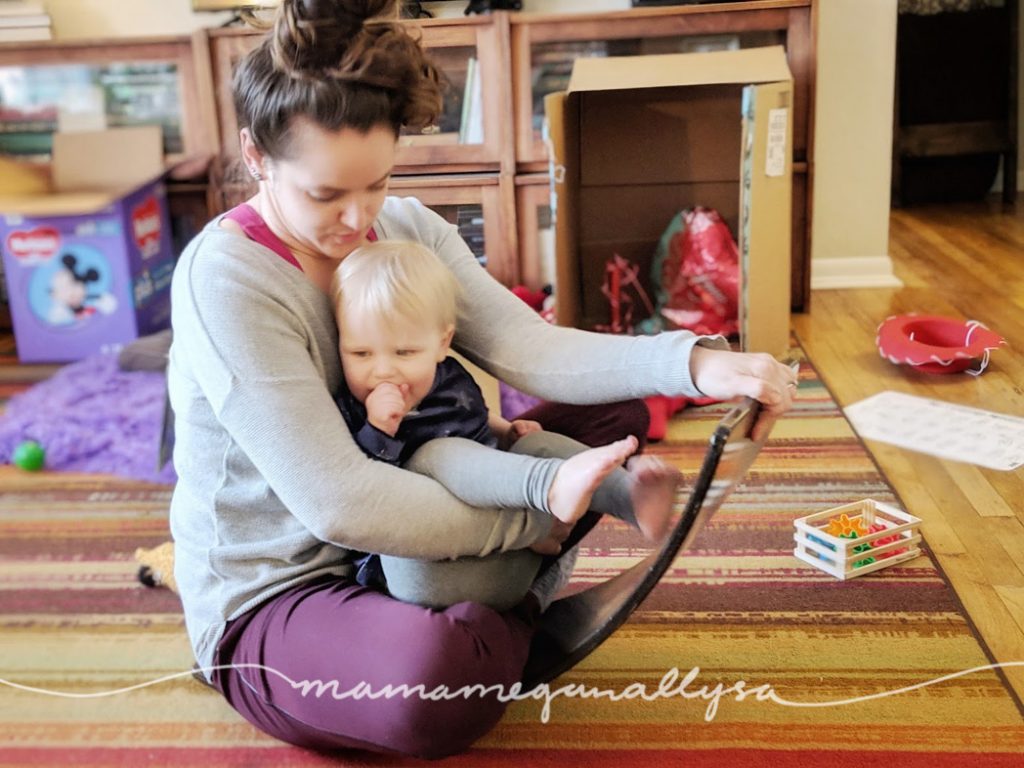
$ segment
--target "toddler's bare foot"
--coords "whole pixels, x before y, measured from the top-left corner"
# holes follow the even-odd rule
[[[555,475],[548,493],[548,506],[558,519],[569,524],[575,523],[588,509],[594,492],[604,479],[636,451],[638,444],[635,437],[631,436],[622,440],[603,446],[586,450],[564,460]]]
[[[633,483],[631,494],[634,514],[639,528],[648,540],[656,543],[661,541],[668,532],[676,490],[681,474],[678,469],[655,457],[642,455],[631,458],[626,466]]]

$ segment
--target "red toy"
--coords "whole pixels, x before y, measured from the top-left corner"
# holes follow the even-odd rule
[[[719,402],[713,398],[693,398],[683,397],[654,396],[643,399],[650,414],[650,424],[647,435],[648,440],[655,441],[664,439],[667,433],[667,424],[669,419],[688,405],[703,406]]]
[[[872,547],[880,547],[897,541],[901,538],[899,534],[892,534],[894,535],[879,538],[874,540],[871,544]],[[905,547],[900,547],[878,555],[879,559],[902,554],[909,550]],[[878,533],[887,530],[887,526],[877,523],[873,523],[869,529],[870,533]]]
[[[541,312],[544,308],[544,303],[551,294],[550,286],[540,290],[532,290],[524,285],[516,285],[510,289],[512,293],[523,301],[536,311]]]
[[[890,317],[879,325],[876,341],[881,356],[893,363],[909,365],[922,372],[942,374],[964,371],[977,376],[987,367],[991,351],[1006,343],[1003,338],[976,321],[965,321],[947,317],[910,314]],[[977,370],[970,370],[971,364],[977,359],[981,361]]]
[[[594,329],[602,332],[630,334],[634,332],[634,306],[638,303],[642,304],[647,316],[654,314],[654,308],[646,292],[638,280],[639,266],[615,253],[606,263],[605,280],[600,291],[609,299],[610,311],[610,323],[606,325],[597,325]]]
[[[541,315],[546,322],[555,324],[555,314],[552,296],[552,287],[548,285],[538,290],[532,290],[524,285],[516,285],[510,289],[512,293]]]

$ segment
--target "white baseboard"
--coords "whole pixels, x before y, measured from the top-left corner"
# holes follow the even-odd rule
[[[811,266],[811,290],[890,287],[900,287],[904,284],[894,275],[891,257],[887,255],[874,257],[857,257],[821,258],[813,260]]]
[[[992,187],[989,194],[994,194],[1001,193],[1003,188],[1003,172],[1002,163],[1001,163]],[[1017,189],[1019,193],[1024,187],[1024,169],[1018,169],[1016,176],[1017,178]]]

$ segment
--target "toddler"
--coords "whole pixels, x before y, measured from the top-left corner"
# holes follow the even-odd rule
[[[543,431],[535,421],[511,421],[489,413],[480,390],[466,369],[449,354],[455,331],[459,282],[438,257],[420,243],[381,240],[359,248],[342,260],[333,277],[331,295],[337,320],[344,384],[337,403],[358,445],[368,456],[431,476],[465,502],[474,506],[529,507],[548,512],[566,524],[574,524],[589,508],[612,515],[639,528],[649,540],[659,541],[667,532],[679,472],[655,457],[631,456],[638,446],[634,437],[592,449],[563,436]],[[400,576],[400,558],[369,556],[361,565],[359,581],[376,585],[385,580],[392,595],[414,602],[425,602],[418,587]]]

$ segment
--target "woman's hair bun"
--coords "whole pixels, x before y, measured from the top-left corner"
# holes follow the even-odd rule
[[[306,73],[338,67],[341,52],[347,49],[359,38],[367,21],[378,19],[398,19],[397,0],[283,0],[275,21],[273,33],[272,55],[276,67],[298,77]]]
[[[388,125],[398,135],[402,128],[418,129],[434,124],[442,110],[442,76],[425,52],[415,28],[398,20],[398,0],[282,0],[268,35],[238,63],[233,82],[233,94],[240,127],[248,128],[258,149],[273,158],[286,157],[290,151],[290,133],[293,119],[300,116],[331,132],[347,126],[364,132],[377,125]]]

